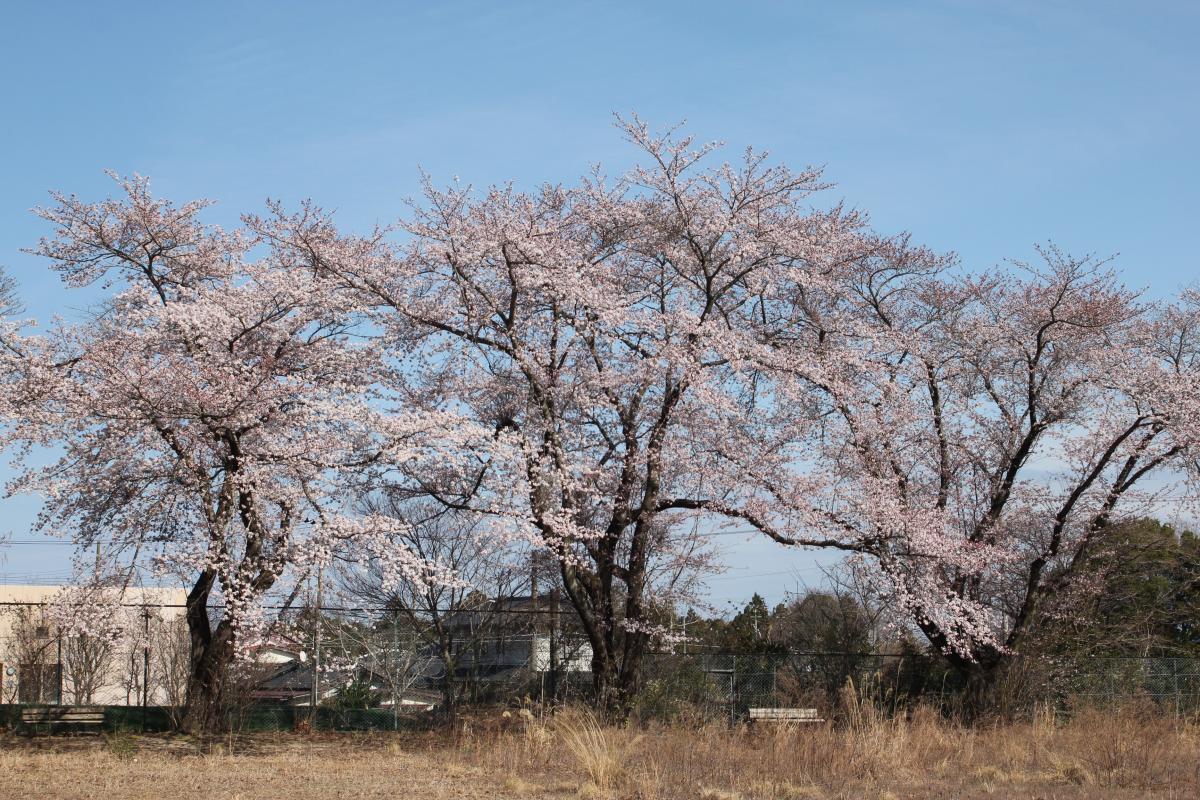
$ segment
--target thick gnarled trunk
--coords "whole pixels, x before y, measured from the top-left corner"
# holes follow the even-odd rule
[[[233,631],[228,621],[224,620],[214,628],[209,617],[208,602],[216,577],[214,571],[206,570],[198,579],[187,597],[186,615],[191,647],[185,706],[181,717],[180,726],[183,731],[200,737],[223,730],[226,724],[226,692],[234,650]]]
[[[640,617],[641,604],[625,596],[625,615],[616,614],[618,599],[609,574],[602,568],[599,575],[589,574],[584,581],[569,564],[563,564],[562,573],[567,596],[578,614],[592,651],[591,660],[594,706],[599,713],[611,721],[621,723],[628,719],[640,688],[641,666],[649,638],[640,628],[644,621]],[[631,613],[636,624],[622,629],[621,624]]]
[[[227,724],[227,689],[233,655],[233,640],[232,631],[226,623],[221,623],[203,647],[196,649],[194,635],[190,674],[188,681],[186,703],[181,721],[181,729],[190,734],[202,736],[224,730]]]
[[[592,660],[593,678],[593,686],[596,708],[606,719],[616,723],[625,723],[633,711],[640,687],[641,663],[644,645],[638,645],[635,652],[627,651],[625,657],[620,659],[614,658],[610,652],[598,658],[594,651]]]

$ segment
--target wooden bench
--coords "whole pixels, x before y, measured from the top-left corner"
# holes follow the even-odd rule
[[[105,719],[105,708],[98,706],[38,706],[23,708],[21,714],[22,725],[30,732],[50,732],[67,729],[100,731]]]
[[[817,709],[813,708],[749,708],[749,719],[753,722],[785,722],[818,723],[825,722],[823,718],[819,717]]]

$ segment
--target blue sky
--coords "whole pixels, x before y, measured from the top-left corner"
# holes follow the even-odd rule
[[[632,153],[611,127],[611,113],[635,111],[655,125],[684,121],[701,138],[728,141],[731,157],[750,143],[793,165],[823,164],[836,187],[825,196],[868,210],[883,231],[908,230],[933,248],[956,251],[972,269],[1031,255],[1033,243],[1052,239],[1072,253],[1116,254],[1129,282],[1160,296],[1200,277],[1191,239],[1200,197],[1200,55],[1200,5],[1178,2],[653,2],[590,4],[566,2],[293,3],[8,3],[0,28],[0,261],[20,282],[28,311],[41,319],[86,305],[86,295],[65,293],[39,260],[20,252],[47,231],[28,211],[53,187],[97,199],[111,189],[102,169],[151,175],[157,193],[179,200],[205,196],[221,201],[209,218],[226,223],[272,196],[290,202],[312,196],[351,229],[394,218],[417,187],[419,166],[445,181],[456,175],[471,183],[570,181],[598,160],[619,172]],[[715,601],[743,600],[756,589],[776,600],[802,576],[813,580],[812,557],[761,542],[738,548],[731,571],[712,584]],[[66,574],[65,547],[9,547],[0,577]],[[0,500],[0,529],[25,538],[35,504]]]

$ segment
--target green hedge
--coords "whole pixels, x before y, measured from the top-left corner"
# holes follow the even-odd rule
[[[391,710],[382,708],[362,709],[341,709],[318,706],[314,727],[321,730],[359,731],[404,729],[408,730],[426,727],[429,723],[427,716],[404,714],[394,717]],[[105,718],[103,730],[111,732],[167,732],[174,729],[177,709],[155,706],[144,708],[137,706],[104,706]],[[309,712],[308,708],[279,705],[261,705],[241,709],[230,715],[230,727],[237,732],[259,732],[292,731],[298,723],[307,719]],[[0,729],[21,730],[21,704],[0,704]]]
[[[171,708],[154,706],[144,708],[137,706],[104,706],[104,730],[113,732],[122,731],[132,731],[161,732],[170,731],[175,727]],[[21,713],[24,706],[20,704],[0,704],[0,728],[20,731],[23,727],[21,721]]]

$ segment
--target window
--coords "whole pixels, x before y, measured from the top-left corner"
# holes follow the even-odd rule
[[[61,702],[60,679],[61,668],[58,663],[52,664],[21,664],[18,671],[18,702],[33,704],[56,704]]]

